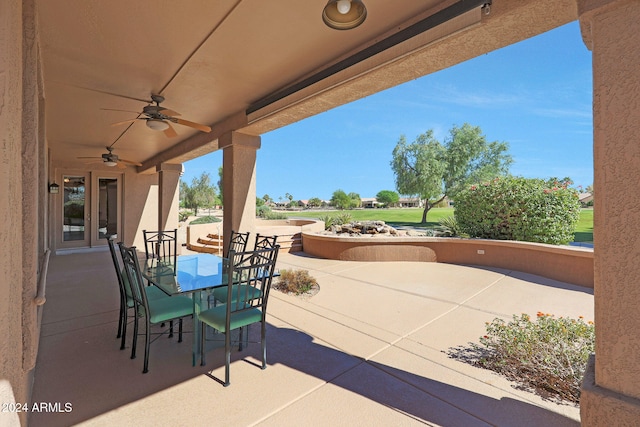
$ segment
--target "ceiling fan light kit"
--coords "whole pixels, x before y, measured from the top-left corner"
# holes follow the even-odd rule
[[[77,159],[95,159],[95,160],[87,163],[101,163],[106,166],[111,167],[117,166],[120,168],[126,168],[126,164],[137,166],[142,166],[142,164],[138,162],[130,160],[123,159],[113,153],[113,146],[106,146],[107,153],[101,154],[101,157],[77,157]]]
[[[160,105],[165,99],[162,95],[152,94],[150,104],[143,107],[142,111],[138,113],[138,117],[134,119],[115,123],[111,125],[114,126],[125,124],[130,124],[138,120],[145,120],[147,127],[156,131],[163,131],[167,137],[175,137],[177,134],[170,124],[175,123],[180,125],[187,126],[205,132],[210,132],[211,128],[205,125],[193,122],[176,117],[181,115],[180,113],[164,107]],[[124,110],[115,110],[118,111],[126,111]]]
[[[163,120],[154,118],[148,118],[146,122],[147,127],[154,130],[159,131],[163,131],[169,128],[169,124]]]

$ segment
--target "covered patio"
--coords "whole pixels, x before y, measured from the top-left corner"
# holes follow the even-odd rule
[[[86,275],[87,270],[103,268],[97,259],[106,247],[105,234],[115,234],[128,245],[141,246],[143,229],[177,229],[178,185],[183,162],[217,150],[223,150],[224,235],[232,230],[255,231],[255,167],[262,134],[577,20],[586,46],[593,52],[594,195],[594,318],[597,328],[595,361],[589,368],[582,395],[581,422],[585,425],[635,424],[640,417],[640,348],[637,344],[640,297],[640,249],[636,235],[640,234],[640,103],[640,31],[640,2],[633,0],[447,0],[413,1],[364,0],[368,13],[364,24],[344,32],[327,27],[321,17],[327,0],[304,1],[200,0],[173,2],[0,0],[0,183],[0,241],[7,252],[0,259],[0,323],[6,326],[0,345],[0,402],[26,402],[53,397],[34,394],[40,376],[56,374],[55,365],[81,353],[76,346],[53,345],[71,330],[86,331],[83,320],[95,322],[102,302],[90,295],[74,300],[103,277]],[[337,376],[318,378],[313,362],[291,372],[317,386],[352,372],[382,365],[395,379],[410,371],[418,383],[431,376],[375,358],[398,348],[410,334],[429,329],[426,322],[439,321],[423,309],[420,318],[408,322],[413,328],[391,328],[393,321],[373,333],[369,324],[357,334],[376,341],[378,346],[341,347],[329,336],[317,335],[328,344],[306,340],[344,362],[322,367]],[[275,301],[273,330],[316,337],[306,324],[350,325],[347,312],[325,305],[319,319],[303,321],[314,312],[305,308],[291,318],[279,312],[298,305]],[[194,373],[190,373],[119,400],[115,392],[96,404],[110,407],[87,412],[83,419],[125,411],[142,396],[162,398]],[[379,398],[377,408],[422,416],[418,411]],[[56,304],[88,309],[91,316],[61,317]],[[28,424],[27,414],[0,413],[0,424]],[[66,279],[58,283],[46,275],[50,253],[53,272],[64,259],[68,268],[57,273]],[[463,390],[445,375],[435,380],[446,394]],[[84,375],[84,383],[103,391],[109,380]],[[275,367],[289,374],[288,358],[274,358]],[[432,395],[420,395],[415,407],[423,407]],[[358,376],[367,393],[376,391]],[[378,307],[386,298],[360,308]],[[73,343],[90,347],[90,338]],[[92,375],[104,367],[91,363]],[[292,408],[284,398],[277,408]],[[333,365],[355,369],[330,370]],[[455,273],[446,280],[455,284]]]
[[[593,290],[517,272],[433,263],[409,262],[370,263],[325,260],[301,254],[280,254],[279,269],[308,269],[320,284],[320,292],[309,298],[289,296],[274,290],[268,307],[268,368],[259,370],[259,344],[252,344],[242,352],[233,351],[230,386],[225,388],[209,375],[220,378],[224,370],[223,349],[209,350],[206,367],[191,367],[191,337],[188,333],[182,345],[164,335],[152,344],[150,372],[142,375],[142,358],[129,359],[131,340],[122,352],[115,337],[118,313],[117,288],[109,254],[103,253],[55,256],[51,261],[49,295],[42,325],[41,351],[36,368],[33,401],[72,403],[72,412],[30,414],[30,426],[107,425],[238,425],[355,425],[574,426],[579,424],[579,409],[572,405],[558,405],[516,388],[501,376],[448,357],[447,349],[477,341],[484,331],[484,322],[500,317],[509,320],[512,314],[546,312],[561,316],[593,318]],[[70,264],[80,261],[82,266],[69,275]],[[253,329],[252,338],[257,338],[258,328]]]

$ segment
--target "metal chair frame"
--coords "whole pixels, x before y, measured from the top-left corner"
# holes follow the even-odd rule
[[[227,299],[230,303],[218,306],[200,313],[202,342],[205,343],[205,324],[213,327],[225,335],[225,387],[230,384],[231,334],[232,317],[234,329],[242,328],[254,323],[261,323],[261,333],[262,369],[267,368],[266,357],[266,323],[267,305],[278,252],[280,248],[277,244],[274,248],[262,249],[249,252],[229,252],[229,259],[227,293]],[[201,365],[206,365],[204,344],[201,348]],[[211,320],[214,315],[219,321],[221,315],[224,315],[224,324]],[[237,286],[238,278],[242,278],[242,284]],[[244,316],[252,317],[247,320]],[[254,319],[259,315],[259,320]]]
[[[145,243],[145,254],[148,259],[152,258],[171,259],[174,265],[176,264],[177,252],[177,229],[172,230],[150,231],[143,230],[143,234]]]
[[[147,373],[148,371],[150,346],[151,342],[150,337],[151,317],[153,308],[150,304],[146,293],[143,279],[137,257],[136,247],[126,247],[122,242],[118,243],[126,273],[131,289],[131,297],[134,303],[134,327],[131,357],[132,359],[136,358],[137,341],[139,326],[139,317],[144,317],[145,329],[145,351],[143,373]],[[173,296],[167,298],[177,305],[181,303],[180,315],[176,316],[166,316],[162,322],[155,322],[159,324],[165,321],[171,321],[171,325],[169,329],[169,339],[173,334],[173,320],[177,318],[179,322],[178,333],[178,342],[182,342],[183,327],[182,318],[193,315],[193,304],[191,298],[184,296]]]

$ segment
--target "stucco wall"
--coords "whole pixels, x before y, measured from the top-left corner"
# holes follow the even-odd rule
[[[303,247],[305,253],[325,258],[354,261],[408,261],[441,262],[456,264],[496,267],[539,275],[561,281],[593,288],[593,251],[589,249],[522,242],[470,239],[415,237],[348,237],[303,233]]]
[[[21,202],[23,191],[38,191],[34,188],[23,188],[22,179],[15,177],[22,177],[22,161],[23,125],[32,131],[35,124],[23,122],[23,107],[33,114],[36,105],[23,105],[23,77],[32,85],[35,80],[36,70],[23,70],[23,2],[16,0],[0,1],[0,75],[0,219],[0,246],[5,249],[0,259],[0,320],[3,336],[0,340],[0,402],[27,401],[29,396],[29,372],[23,369],[23,284],[24,276],[23,269],[22,216],[23,210]],[[18,420],[18,414],[0,412],[0,425],[14,425]],[[30,28],[31,33],[25,35],[31,40],[35,39],[34,28],[34,16],[28,14],[24,18]]]

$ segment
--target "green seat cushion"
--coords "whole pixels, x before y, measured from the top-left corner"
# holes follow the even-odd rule
[[[199,315],[199,320],[221,332],[225,332],[226,306],[225,304],[203,311]],[[250,308],[248,309],[231,313],[230,331],[253,323],[260,322],[262,318],[262,311],[257,308]]]
[[[171,297],[161,298],[152,300],[148,300],[150,315],[150,323],[158,323],[181,317],[188,316],[193,314],[193,300],[185,296],[173,296]]]
[[[258,289],[248,285],[234,285],[232,289],[232,302],[238,301],[238,296],[240,296],[242,300],[247,301],[260,298],[262,296],[262,292]],[[223,286],[214,289],[211,293],[217,300],[221,302],[226,303],[228,298],[228,286]]]
[[[145,286],[145,292],[149,301],[151,300],[165,298],[171,298],[167,294],[157,287],[155,286]],[[129,293],[127,293],[127,306],[131,308],[134,306],[134,302]],[[128,287],[128,281],[127,284]]]

